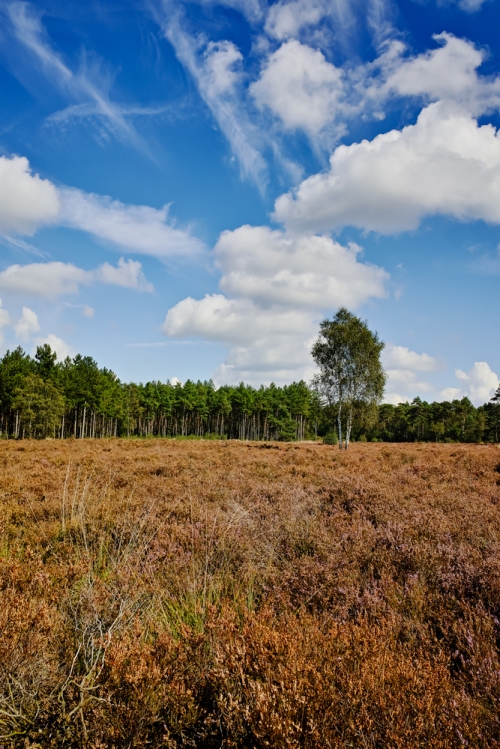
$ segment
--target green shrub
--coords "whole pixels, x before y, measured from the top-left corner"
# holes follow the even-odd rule
[[[338,443],[338,436],[336,432],[334,431],[329,431],[323,438],[323,444],[332,445],[337,445]]]

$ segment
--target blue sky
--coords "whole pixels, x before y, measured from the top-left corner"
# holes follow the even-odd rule
[[[498,0],[279,0],[196,0],[140,0],[0,2],[0,326],[3,352],[20,344],[31,354],[39,343],[49,341],[61,357],[78,352],[92,356],[126,380],[213,379],[217,382],[282,383],[313,375],[309,351],[320,321],[343,304],[367,320],[386,343],[387,399],[392,403],[418,396],[429,400],[468,396],[477,404],[488,400],[498,383],[500,356],[497,340],[500,263],[500,57]]]

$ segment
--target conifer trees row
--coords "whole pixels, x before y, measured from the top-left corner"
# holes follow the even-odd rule
[[[316,392],[303,381],[282,387],[274,386],[255,388],[246,385],[215,387],[213,383],[187,380],[184,384],[155,381],[144,384],[122,383],[111,370],[100,367],[91,357],[77,356],[59,363],[48,345],[43,345],[32,358],[20,348],[7,353],[0,360],[0,438],[96,438],[121,436],[152,437],[213,437],[246,440],[303,440],[330,433],[335,429],[337,418],[335,403],[323,407]],[[417,398],[411,403],[366,408],[359,403],[353,436],[355,440],[499,442],[500,438],[500,395],[489,403],[476,409],[467,398],[443,403],[427,403]]]
[[[0,361],[0,436],[4,438],[94,438],[118,436],[189,436],[260,440],[301,440],[316,434],[321,413],[317,396],[302,382],[280,387],[273,385],[256,389],[243,384],[216,388],[212,381],[176,383],[155,381],[144,384],[122,383],[110,369],[102,368],[90,357],[77,356],[59,363],[48,345],[39,347],[33,359],[20,348],[6,354]]]

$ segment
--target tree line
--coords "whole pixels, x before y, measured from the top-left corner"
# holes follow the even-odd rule
[[[212,381],[176,383],[153,381],[145,384],[124,383],[109,369],[100,367],[92,357],[78,355],[57,363],[55,352],[47,344],[38,347],[35,356],[31,357],[20,348],[6,353],[0,360],[0,438],[36,438],[171,437],[205,437],[247,440],[305,440],[327,435],[327,441],[338,441],[339,410],[343,403],[325,400],[316,385],[309,386],[303,381],[280,387],[273,384],[256,388],[246,385],[215,387]],[[467,398],[443,403],[428,403],[419,399],[395,406],[356,399],[349,402],[349,425],[353,440],[498,442],[500,435],[500,397],[476,409]]]
[[[99,367],[94,358],[78,355],[57,363],[55,353],[47,344],[38,347],[33,358],[20,349],[8,351],[0,361],[0,436],[4,438],[95,438],[125,436],[151,437],[214,437],[246,440],[303,440],[318,433],[321,411],[318,397],[303,381],[279,388],[272,384],[268,387],[253,388],[247,385],[215,387],[213,381],[176,383],[153,381],[145,384],[124,383],[109,369]]]

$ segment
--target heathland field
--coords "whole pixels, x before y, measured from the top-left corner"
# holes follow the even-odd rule
[[[341,748],[500,747],[500,450],[495,446],[356,443],[347,453],[319,444],[152,440],[10,441],[0,443],[0,747],[276,747]]]

